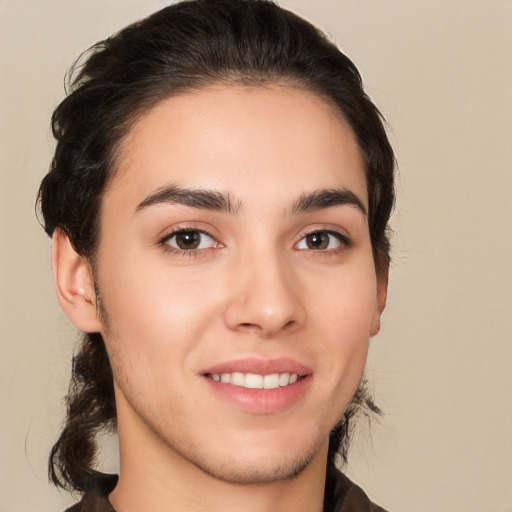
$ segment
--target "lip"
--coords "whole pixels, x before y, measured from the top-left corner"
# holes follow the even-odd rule
[[[313,381],[312,370],[292,359],[284,358],[265,360],[254,358],[245,358],[221,363],[204,370],[201,375],[211,391],[218,399],[242,411],[257,414],[271,414],[281,412],[300,402],[306,395]],[[269,389],[252,389],[216,381],[208,377],[209,374],[233,373],[235,372],[250,373],[262,375],[267,375],[275,373],[287,373],[299,375],[299,379],[293,384],[279,388]]]
[[[262,375],[267,375],[275,373],[294,373],[300,376],[306,376],[312,374],[312,370],[292,359],[288,358],[265,359],[251,358],[240,359],[224,362],[208,368],[202,371],[201,374],[215,374],[241,372],[242,373],[250,373]]]

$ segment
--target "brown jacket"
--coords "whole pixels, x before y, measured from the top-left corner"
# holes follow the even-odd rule
[[[327,475],[325,496],[324,501],[324,512],[386,512],[384,509],[372,503],[362,489],[352,482],[343,474],[336,470],[330,470]],[[80,502],[69,508],[64,512],[115,512],[108,499],[108,496],[117,483],[117,476],[97,473],[94,483],[87,491]]]

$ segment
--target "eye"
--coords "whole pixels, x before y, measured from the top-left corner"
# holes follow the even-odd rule
[[[203,231],[188,229],[178,231],[172,234],[165,239],[164,243],[174,249],[184,251],[192,251],[205,249],[213,247],[216,245],[216,241],[209,235]]]
[[[347,245],[347,241],[344,236],[339,233],[332,231],[317,231],[309,233],[300,240],[296,246],[296,249],[318,251],[325,251],[337,249],[344,245]]]

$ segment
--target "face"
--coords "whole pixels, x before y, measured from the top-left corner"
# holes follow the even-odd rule
[[[366,216],[367,192],[362,158],[351,129],[331,106],[311,93],[278,85],[265,87],[214,86],[164,100],[138,121],[121,145],[113,179],[103,196],[100,239],[95,274],[104,313],[101,327],[114,372],[120,437],[133,439],[181,464],[195,466],[218,478],[238,482],[265,481],[289,477],[326,453],[328,434],[349,403],[363,373],[370,335],[376,334],[381,307]]]

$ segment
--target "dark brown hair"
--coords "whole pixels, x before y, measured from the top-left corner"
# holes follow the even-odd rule
[[[98,241],[102,193],[115,170],[116,151],[137,117],[166,97],[215,83],[225,84],[240,83],[252,85],[282,82],[316,93],[335,107],[352,127],[365,160],[369,207],[369,226],[376,269],[379,274],[387,272],[389,261],[389,246],[387,226],[394,202],[394,157],[379,111],[364,92],[360,75],[352,62],[314,26],[292,13],[267,0],[186,0],[165,8],[93,46],[73,67],[69,76],[69,94],[55,110],[52,119],[52,128],[57,144],[50,170],[41,183],[38,199],[46,233],[51,236],[55,229],[63,230],[79,254],[88,259],[93,268]],[[60,437],[51,452],[49,463],[50,478],[56,485],[83,491],[92,478],[96,451],[96,436],[102,429],[115,427],[116,417],[112,373],[102,337],[97,334],[85,334],[80,348],[73,360],[72,379],[67,401],[67,418]],[[331,435],[329,458],[331,465],[337,453],[346,460],[350,421],[357,409],[377,410],[361,386],[354,401]]]

